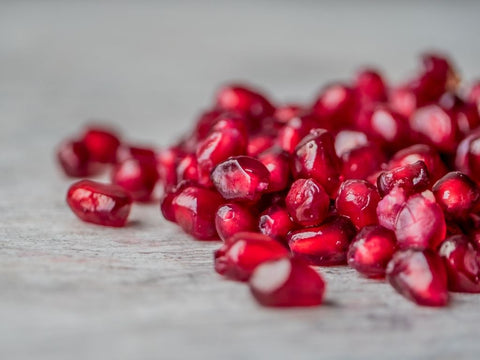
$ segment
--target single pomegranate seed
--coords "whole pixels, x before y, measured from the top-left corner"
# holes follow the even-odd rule
[[[152,148],[136,146],[122,144],[117,150],[116,159],[116,163],[119,163],[129,159],[134,159],[145,162],[149,162],[152,164],[156,164],[156,155],[154,150]]]
[[[288,104],[281,106],[277,107],[274,114],[274,118],[280,123],[285,124],[292,119],[299,116],[303,113],[305,112],[305,108],[302,106],[298,104]]]
[[[304,137],[308,135],[311,130],[319,126],[319,122],[317,118],[310,114],[306,115],[295,117],[288,121],[280,130],[278,134],[277,141],[278,145],[284,150],[289,153],[293,153],[295,149],[298,144]]]
[[[448,284],[449,290],[457,292],[480,293],[480,252],[476,250],[466,235],[454,235],[443,242],[439,250],[439,254],[444,261],[448,277]]]
[[[456,72],[448,59],[442,55],[438,54],[429,53],[422,55],[421,59],[423,67],[419,77],[415,80],[413,84],[420,96],[425,102],[430,101],[436,101],[446,90],[455,90],[458,82],[458,78]]]
[[[265,133],[260,133],[250,137],[248,141],[247,150],[247,155],[253,157],[257,157],[261,153],[272,147],[275,143],[275,139],[272,135]]]
[[[171,208],[174,215],[175,221],[185,232],[200,240],[212,240],[218,238],[215,226],[215,216],[217,209],[222,205],[223,200],[219,194],[215,191],[192,185],[184,187],[171,201]]]
[[[212,180],[214,185],[219,192],[225,199],[232,200],[254,202],[259,200],[261,196],[268,188],[270,175],[266,167],[259,161],[251,157],[245,156],[237,156],[229,159],[219,164],[212,173]]]
[[[198,163],[199,179],[199,183],[203,185],[210,185],[210,176],[215,166],[232,156],[242,155],[246,153],[246,140],[245,136],[242,132],[235,129],[228,129],[221,131],[214,131],[199,144],[196,154]]]
[[[224,241],[239,232],[255,231],[257,228],[257,220],[252,211],[252,209],[247,208],[239,204],[229,203],[219,207],[216,213],[215,222],[217,232],[221,239]]]
[[[383,152],[375,144],[371,143],[370,144],[357,147],[345,153],[341,156],[342,164],[342,173],[343,179],[367,179],[372,174],[379,170],[384,162],[386,162],[386,158]]]
[[[158,175],[156,167],[156,164],[151,161],[143,161],[135,159],[128,159],[118,164],[113,168],[111,176],[112,183],[120,186],[127,191],[134,201],[147,201],[151,200],[152,193],[158,180]]]
[[[323,89],[321,93],[313,105],[312,110],[316,115],[322,119],[324,119],[325,125],[328,129],[339,129],[353,124],[354,112],[356,105],[355,92],[348,86],[341,84],[333,84]]]
[[[480,182],[480,136],[474,136],[469,143],[467,154],[468,173],[475,181]]]
[[[428,145],[418,144],[403,149],[397,152],[390,161],[388,168],[392,169],[409,164],[412,164],[420,160],[424,162],[427,167],[431,182],[433,183],[446,174],[447,170],[437,151]]]
[[[451,113],[443,109],[437,105],[430,105],[421,108],[414,112],[410,118],[410,125],[412,130],[419,134],[419,139],[429,143],[440,151],[450,153],[454,152],[458,143],[459,131]]]
[[[117,151],[120,145],[120,141],[118,135],[109,129],[97,127],[94,127],[87,129],[83,137],[83,141],[90,155],[91,160],[103,163],[115,163]]]
[[[63,172],[70,177],[84,177],[93,175],[98,172],[99,168],[92,163],[89,152],[83,141],[67,140],[60,144],[57,150],[57,159],[62,168]]]
[[[447,276],[444,264],[439,256],[429,250],[421,251],[408,250],[396,253],[388,264],[386,272],[388,280],[396,291],[408,299],[420,305],[427,306],[447,306],[449,298],[447,287]]]
[[[476,104],[480,106],[480,81],[476,81],[471,87],[468,96],[468,100],[471,102]]]
[[[411,248],[423,250],[429,248],[435,251],[439,244],[444,240],[446,233],[446,224],[443,212],[440,207],[435,201],[434,195],[429,191],[422,192],[424,193],[412,195],[404,204],[398,214],[395,225],[395,232],[399,247],[403,249]]]
[[[390,95],[390,105],[394,111],[395,111],[407,118],[409,118],[416,108],[417,108],[418,102],[417,96],[409,84],[408,84],[393,89]]]
[[[343,216],[332,216],[325,221],[321,226],[292,231],[287,237],[289,246],[292,252],[296,257],[300,257],[308,261],[312,264],[324,266],[340,265],[346,263],[346,257],[349,245],[356,233],[355,227],[349,219]]]
[[[218,120],[220,116],[224,114],[223,110],[216,109],[208,110],[200,114],[196,123],[195,129],[193,135],[196,141],[202,140],[209,135],[213,127]]]
[[[83,221],[106,226],[121,227],[125,225],[130,211],[132,201],[127,192],[120,187],[115,185],[105,184],[89,180],[81,180],[71,185],[67,194],[66,200],[73,213]]]
[[[386,86],[384,81],[382,77],[379,72],[374,69],[364,69],[358,73],[355,80],[355,84],[354,88],[363,103],[368,103],[383,102],[387,100]]]
[[[377,213],[378,221],[380,225],[390,230],[394,230],[397,219],[399,213],[406,201],[407,195],[404,189],[398,187],[394,187],[393,189],[378,202],[376,213]]]
[[[336,154],[332,135],[327,131],[323,129],[313,129],[296,147],[293,159],[293,173],[295,178],[312,178],[318,182],[327,192],[331,196],[335,193],[338,187],[341,167],[341,162]]]
[[[175,210],[173,206],[173,201],[177,195],[187,187],[194,184],[190,181],[183,181],[171,188],[164,192],[163,196],[160,202],[160,209],[162,213],[166,220],[176,223],[175,214]]]
[[[384,196],[390,192],[394,187],[399,187],[405,190],[406,195],[408,196],[415,193],[422,192],[428,189],[430,182],[427,167],[423,161],[420,160],[414,163],[409,164],[381,173],[377,180],[377,187],[381,196]]]
[[[176,171],[176,177],[178,182],[185,180],[190,180],[194,182],[198,182],[199,175],[198,174],[198,163],[195,154],[187,154],[180,160],[177,166]]]
[[[441,107],[445,109],[451,113],[456,123],[457,128],[458,128],[462,135],[468,135],[473,129],[477,128],[480,124],[480,115],[478,109],[477,104],[470,102],[466,102],[457,95],[455,93],[447,92],[440,98],[439,103]]]
[[[322,303],[325,288],[325,284],[321,276],[313,269],[303,262],[297,259],[279,259],[281,260],[267,262],[257,267],[252,276],[249,282],[251,292],[256,300],[263,306],[276,307],[297,307],[316,306]]]
[[[381,200],[376,187],[364,180],[346,180],[340,187],[336,201],[337,210],[339,214],[349,217],[356,227],[359,229],[367,225],[377,224],[378,223],[376,211],[378,202]]]
[[[265,262],[289,257],[288,250],[276,241],[267,236],[251,233],[246,232],[236,235],[234,240],[227,240],[227,243],[214,253],[215,267],[215,271],[220,274],[234,280],[243,281],[247,281],[257,266]]]
[[[286,242],[286,237],[288,233],[296,227],[295,223],[291,219],[288,212],[285,207],[278,204],[274,204],[261,213],[258,226],[261,233],[271,237],[276,240],[282,242]]]
[[[299,179],[293,183],[286,197],[286,207],[293,220],[298,224],[304,226],[313,226],[318,225],[328,216],[330,200],[328,195],[320,184],[313,179]]]
[[[349,152],[349,151],[367,144],[369,143],[367,136],[363,132],[348,130],[342,130],[336,135],[335,140],[335,148],[336,154],[340,157],[345,153]]]
[[[448,218],[453,219],[462,219],[467,217],[469,213],[473,211],[479,203],[480,199],[480,193],[478,187],[475,182],[466,175],[460,172],[450,172],[436,182],[432,189],[438,203],[441,207]]]
[[[267,190],[269,192],[277,192],[285,190],[291,182],[290,159],[290,155],[286,152],[279,149],[272,148],[262,153],[258,156],[258,160],[266,167],[270,174],[270,179],[269,186]]]
[[[161,150],[157,155],[157,171],[159,175],[159,178],[164,186],[164,190],[167,191],[173,188],[177,183],[177,166],[180,159],[184,154],[180,149],[173,147],[167,149]]]
[[[348,264],[362,274],[368,277],[376,278],[385,276],[385,271],[388,263],[391,259],[396,249],[396,240],[395,235],[392,231],[377,225],[365,226],[356,236],[349,248],[347,256]]]

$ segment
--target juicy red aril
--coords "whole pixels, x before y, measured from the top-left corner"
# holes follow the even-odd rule
[[[354,87],[362,102],[372,103],[379,102],[383,102],[387,100],[387,91],[385,83],[382,77],[379,72],[373,69],[365,69],[357,74]]]
[[[402,249],[412,248],[421,250],[429,248],[433,250],[437,249],[439,244],[444,240],[446,233],[446,224],[443,212],[439,205],[436,203],[434,195],[429,191],[422,192],[424,193],[412,195],[404,204],[397,215],[394,229],[397,239],[399,247]]]
[[[480,193],[478,187],[475,182],[466,175],[460,172],[450,172],[436,182],[432,189],[438,204],[439,204],[448,218],[459,219],[465,218],[479,204],[480,198]]]
[[[214,253],[215,267],[216,272],[231,279],[241,281],[247,281],[257,266],[264,262],[285,258],[289,256],[288,250],[276,241],[266,236],[260,238],[255,232],[253,237],[247,232],[237,235],[234,241],[230,240],[218,250]]]
[[[355,227],[348,218],[341,216],[335,216],[328,218],[321,226],[292,231],[287,237],[289,246],[293,254],[297,257],[303,258],[313,264],[318,265],[327,266],[345,264],[347,252],[350,243],[356,232]]]
[[[229,203],[230,204],[225,204],[219,207],[216,213],[215,222],[217,232],[220,238],[224,241],[239,232],[251,231],[255,231],[257,227],[257,220],[251,209],[239,204]]]
[[[277,192],[285,190],[288,186],[291,180],[290,159],[289,154],[281,150],[273,148],[266,151],[262,153],[258,156],[258,160],[266,167],[270,174],[270,179],[268,188],[266,192]]]
[[[377,224],[378,223],[376,211],[378,202],[381,200],[376,187],[364,180],[346,180],[340,187],[336,201],[336,207],[339,214],[349,217],[356,227],[359,229],[367,225]]]
[[[428,250],[422,251],[407,250],[396,253],[388,264],[386,272],[388,280],[395,290],[408,299],[420,305],[427,306],[446,306],[449,299],[447,285],[447,276],[445,268],[441,258],[436,254]]]
[[[377,179],[377,187],[380,195],[384,196],[390,192],[395,187],[399,187],[405,190],[406,195],[408,196],[415,193],[421,192],[428,189],[430,182],[427,167],[423,161],[420,160],[412,164],[407,164],[382,173],[380,175]]]
[[[183,154],[178,148],[173,147],[160,151],[157,155],[157,170],[165,191],[172,189],[177,183],[177,166],[179,161]]]
[[[214,185],[219,192],[225,199],[250,202],[259,200],[261,195],[268,189],[270,174],[266,167],[259,161],[254,158],[245,156],[238,156],[231,158],[224,162],[219,164],[212,173],[212,181]]]
[[[89,152],[83,141],[68,140],[59,145],[57,152],[57,158],[65,174],[70,177],[82,177],[94,175],[97,172],[98,168],[92,163]]]
[[[320,224],[326,217],[328,215],[330,200],[328,195],[320,184],[316,181],[312,179],[299,179],[293,183],[286,197],[286,207],[293,220],[300,225],[305,226],[312,226]]]
[[[371,143],[366,145],[360,146],[344,153],[341,157],[342,163],[342,169],[341,173],[344,179],[366,179],[382,167],[381,166],[386,160],[384,153],[375,144]]]
[[[249,281],[250,289],[255,299],[263,306],[276,307],[300,307],[321,305],[325,289],[325,283],[320,275],[312,268],[305,263],[297,259],[290,259],[286,258],[278,260],[264,263],[257,267],[254,272]]]
[[[296,225],[291,219],[286,208],[278,204],[275,204],[270,207],[260,214],[258,227],[259,227],[260,232],[275,239],[276,240],[281,242],[285,242],[285,239],[288,233],[296,227]]]
[[[404,189],[398,187],[394,187],[390,192],[381,199],[378,203],[376,211],[378,219],[379,224],[388,229],[394,230],[398,215],[408,197]]]
[[[461,235],[454,235],[443,242],[439,250],[439,254],[444,261],[448,277],[448,284],[449,290],[459,292],[480,293],[480,252],[474,248],[468,237]]]
[[[361,147],[369,143],[368,139],[365,133],[359,131],[347,130],[339,131],[335,137],[335,142],[334,144],[336,153],[340,158],[344,154],[356,148]]]
[[[83,137],[83,141],[90,155],[91,160],[103,163],[115,163],[117,151],[120,145],[119,136],[109,129],[94,127],[87,129]]]
[[[176,168],[176,177],[178,182],[185,180],[189,180],[192,181],[197,182],[199,177],[198,174],[198,163],[195,154],[186,154],[179,162]]]
[[[105,226],[120,227],[124,226],[130,211],[132,201],[127,192],[120,187],[115,185],[105,184],[88,180],[81,180],[71,185],[68,191],[66,199],[69,206],[76,216],[83,221]]]
[[[281,106],[277,107],[274,114],[274,118],[280,123],[284,124],[286,123],[293,118],[296,117],[300,116],[305,110],[301,105],[297,104],[288,104]]]
[[[261,153],[274,146],[275,138],[269,134],[263,133],[258,134],[254,135],[249,139],[247,147],[247,155],[253,157],[257,157]]]
[[[134,159],[145,162],[149,162],[155,165],[156,161],[156,156],[155,152],[151,148],[135,146],[125,145],[123,144],[117,149],[116,160],[117,163],[130,159]]]
[[[135,201],[149,201],[158,179],[158,175],[155,163],[133,159],[128,159],[114,166],[111,176],[112,183],[120,186],[126,190]]]
[[[334,84],[323,89],[321,93],[313,105],[312,110],[323,122],[328,129],[338,129],[350,125],[353,121],[353,117],[356,104],[355,93],[352,88],[341,84]]]
[[[218,238],[215,226],[215,215],[218,208],[224,202],[219,194],[212,190],[192,185],[184,188],[175,196],[171,200],[171,211],[177,224],[187,233],[200,240],[210,240]]]
[[[413,113],[417,106],[418,102],[417,96],[413,89],[407,84],[393,89],[390,94],[390,105],[394,111],[395,111],[407,118]]]
[[[392,231],[377,225],[365,226],[356,236],[349,248],[347,256],[348,264],[362,274],[366,276],[375,278],[384,276],[387,265],[391,259],[396,249],[396,240],[395,235]]]
[[[327,192],[331,197],[336,191],[338,186],[341,167],[341,163],[335,151],[333,137],[327,130],[321,129],[313,129],[297,146],[293,158],[293,173],[295,178],[312,178],[318,182]]]
[[[306,114],[308,115],[297,116],[289,120],[280,130],[278,134],[277,141],[278,145],[284,150],[289,153],[293,153],[295,149],[298,144],[304,137],[308,135],[311,130],[319,126],[319,122],[317,118],[310,114]]]

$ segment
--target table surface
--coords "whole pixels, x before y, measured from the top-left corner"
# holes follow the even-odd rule
[[[187,358],[276,359],[460,359],[475,358],[479,350],[480,296],[454,295],[451,307],[439,310],[418,307],[402,298],[384,283],[364,279],[348,268],[321,268],[328,282],[326,304],[320,308],[281,311],[261,308],[253,301],[245,285],[220,279],[212,269],[212,252],[219,244],[196,242],[162,219],[157,205],[134,206],[130,224],[125,229],[108,229],[79,222],[68,209],[63,198],[71,181],[60,175],[53,158],[53,150],[60,140],[79,130],[88,118],[107,119],[123,130],[128,139],[162,146],[170,143],[190,126],[199,110],[208,107],[217,85],[230,80],[245,80],[263,87],[278,101],[294,100],[308,102],[326,81],[350,78],[358,66],[369,63],[381,67],[393,82],[407,75],[414,69],[417,54],[426,49],[441,49],[453,55],[466,80],[480,76],[479,2],[312,2],[308,1],[176,2],[129,2],[1,1],[0,8],[0,359],[183,359]]]

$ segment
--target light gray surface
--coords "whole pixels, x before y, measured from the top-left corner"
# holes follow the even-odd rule
[[[395,294],[389,286],[360,278],[352,270],[335,268],[321,270],[328,281],[327,304],[319,309],[276,311],[261,308],[254,303],[244,285],[222,280],[212,270],[212,252],[219,244],[195,242],[161,219],[157,206],[135,206],[131,218],[134,223],[121,231],[83,224],[70,213],[63,200],[69,181],[62,177],[51,158],[54,146],[64,137],[78,130],[87,117],[110,118],[131,138],[164,146],[189,126],[195,113],[208,104],[217,84],[232,79],[247,79],[273,92],[276,99],[309,101],[324,81],[350,77],[358,64],[376,63],[394,79],[402,78],[414,67],[415,57],[422,49],[440,48],[453,53],[466,78],[480,77],[480,49],[478,45],[480,2],[390,4],[386,3],[248,2],[228,3],[170,2],[0,2],[0,359],[175,359],[180,358],[277,359],[458,359],[477,358],[479,350],[480,296],[454,295],[451,308],[440,310],[419,308]]]

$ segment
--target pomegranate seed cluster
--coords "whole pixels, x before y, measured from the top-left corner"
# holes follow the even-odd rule
[[[220,240],[224,243],[214,252],[214,270],[225,278],[248,283],[253,297],[264,306],[314,306],[322,303],[326,284],[314,266],[348,265],[366,277],[386,280],[397,292],[421,306],[446,306],[451,292],[480,293],[480,81],[468,91],[463,89],[453,64],[443,55],[425,54],[415,75],[399,86],[390,85],[379,71],[370,68],[360,71],[351,82],[327,84],[311,103],[275,103],[264,94],[250,87],[234,84],[225,86],[218,91],[211,107],[199,116],[192,130],[176,143],[159,151],[146,146],[132,146],[113,131],[99,126],[88,127],[84,133],[61,144],[57,152],[58,160],[66,175],[73,177],[90,177],[107,168],[111,171],[111,184],[87,180],[76,182],[68,189],[67,204],[81,220],[101,225],[120,227],[126,225],[132,202],[153,201],[156,188],[161,187],[161,214],[197,240]]]

